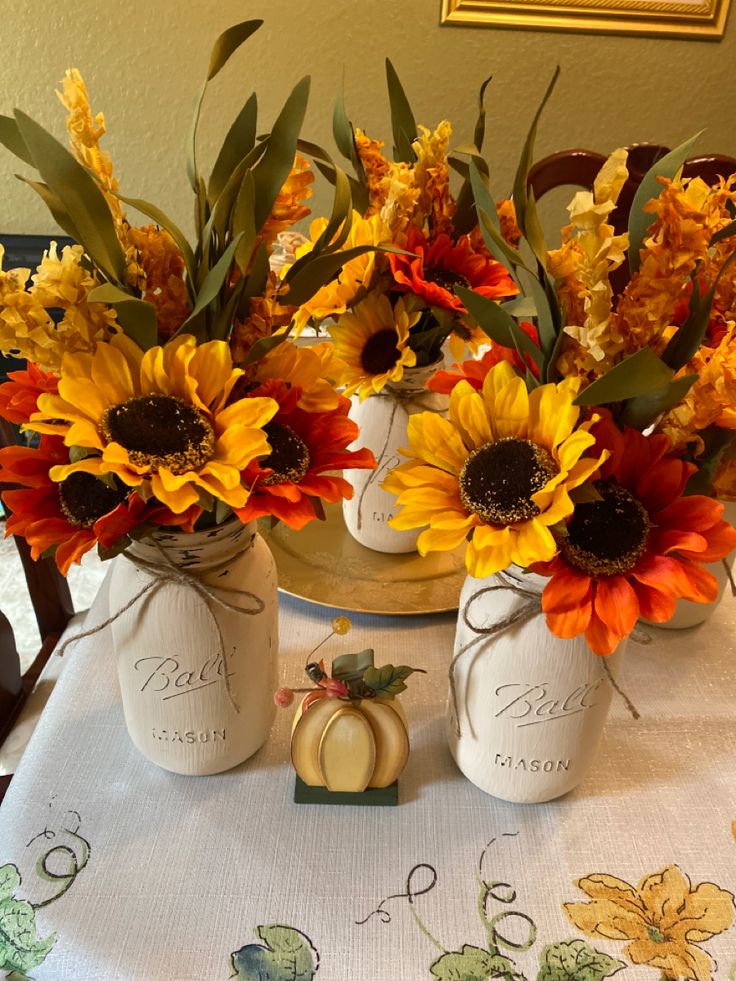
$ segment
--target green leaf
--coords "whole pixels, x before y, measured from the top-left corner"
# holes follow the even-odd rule
[[[485,92],[492,79],[493,75],[489,75],[482,83],[480,87],[478,99],[478,115],[474,130],[474,144],[478,151],[482,151],[485,134],[485,125],[486,113],[484,103]]]
[[[102,191],[97,182],[66,148],[31,118],[16,109],[16,119],[22,136],[34,158],[38,171],[50,190],[62,203],[79,235],[79,240],[88,254],[107,278],[113,281],[122,281],[125,273],[125,257],[116,233],[110,209]]]
[[[626,404],[622,416],[622,421],[628,425],[643,431],[657,419],[659,415],[669,410],[679,403],[685,396],[698,377],[697,372],[676,379],[657,391],[629,399]]]
[[[711,247],[723,240],[732,236],[736,235],[736,221],[732,221],[713,235],[710,241],[710,245]]]
[[[644,213],[643,208],[647,202],[658,197],[663,188],[657,178],[664,177],[671,180],[686,160],[702,131],[680,145],[656,162],[644,176],[634,196],[629,215],[629,267],[632,274],[638,271],[640,263],[640,253],[647,230],[654,219],[653,215]]]
[[[367,252],[374,250],[375,246],[357,246],[340,252],[324,254],[315,258],[308,253],[295,263],[287,272],[284,281],[290,288],[284,299],[289,305],[300,306],[308,300],[324,285],[332,279],[347,262]]]
[[[553,91],[560,73],[560,68],[558,64],[544,96],[536,112],[526,138],[514,180],[513,191],[513,198],[519,227],[526,236],[526,211],[528,198],[527,185],[528,174],[533,161],[534,146],[539,120],[544,109]]]
[[[79,242],[79,234],[61,201],[48,187],[45,183],[31,180],[21,175],[14,175],[20,180],[27,184],[41,197],[59,227],[76,242]]]
[[[291,328],[290,326],[286,331],[282,331],[268,337],[264,337],[255,342],[249,352],[245,360],[244,364],[249,364],[257,362],[279,346],[288,339]]]
[[[513,963],[503,955],[495,954],[471,945],[464,945],[460,952],[449,952],[444,954],[430,966],[430,973],[440,981],[488,981],[492,978],[519,978],[518,972]]]
[[[527,319],[537,317],[537,306],[533,298],[534,297],[521,295],[516,297],[501,304],[502,309],[515,318],[522,319]]]
[[[255,184],[252,171],[246,170],[231,213],[231,233],[234,237],[242,233],[242,237],[235,252],[235,260],[243,275],[247,271],[257,239],[257,230],[255,224]]]
[[[333,137],[340,153],[352,163],[354,154],[353,131],[352,125],[347,115],[344,103],[344,75],[343,75],[333,111],[332,124]]]
[[[32,906],[27,902],[11,899],[0,900],[0,969],[13,970],[25,973],[39,965],[45,958],[56,941],[56,935],[52,934],[44,940],[39,940],[36,933],[35,912]]]
[[[349,182],[346,173],[335,166],[335,192],[332,212],[326,227],[315,243],[312,254],[335,252],[342,246],[349,235],[352,223],[352,196]]]
[[[671,368],[664,364],[649,347],[640,350],[622,361],[582,391],[573,404],[578,406],[597,405],[621,401],[639,396],[653,394],[671,382],[674,374]]]
[[[88,302],[108,304],[114,308],[118,321],[126,334],[144,351],[156,345],[158,341],[156,311],[152,304],[134,297],[108,282],[93,289],[88,296]]]
[[[463,183],[456,197],[456,209],[453,218],[453,226],[457,235],[469,233],[477,222],[477,217],[474,204],[473,191],[468,171],[464,176]],[[471,150],[473,156],[478,162],[477,166],[481,169],[485,168],[486,177],[488,169],[483,159],[480,155],[485,137],[485,121],[486,113],[484,103],[485,91],[493,76],[489,76],[481,85],[478,98],[478,114],[474,130],[474,144]],[[455,152],[463,152],[461,147]]]
[[[256,211],[255,218],[256,228],[260,230],[270,213],[274,203],[293,165],[299,133],[305,116],[311,79],[307,76],[294,87],[275,122],[266,151],[254,170],[254,176],[256,184]]]
[[[21,878],[17,867],[13,864],[6,864],[0,868],[0,901],[11,898],[21,883]]]
[[[206,80],[211,81],[225,65],[233,53],[262,26],[264,20],[256,19],[238,23],[225,30],[216,40],[211,52],[209,65]]]
[[[721,277],[736,259],[736,251],[728,257],[719,270],[710,288],[703,298],[698,281],[698,266],[692,274],[692,291],[690,299],[688,317],[669,341],[662,355],[662,360],[676,371],[687,364],[700,347],[709,323],[711,310],[717,287]]]
[[[561,315],[558,307],[553,314],[553,307],[550,301],[549,293],[545,288],[545,284],[541,283],[536,277],[531,276],[529,282],[532,295],[536,308],[537,324],[536,324],[541,347],[546,359],[550,358],[555,346],[558,330],[555,317],[555,312],[559,321]],[[556,297],[553,302],[557,306]]]
[[[695,461],[698,469],[690,478],[686,486],[685,494],[704,494],[708,496],[714,496],[713,483],[716,473],[722,464],[736,456],[736,431],[712,425],[699,432],[704,445],[703,451]]]
[[[17,123],[15,119],[4,115],[0,115],[0,143],[4,146],[25,163],[35,168],[35,163],[33,157],[25,143]]]
[[[363,683],[376,692],[378,698],[392,699],[407,688],[405,681],[410,675],[418,671],[424,673],[423,669],[417,669],[404,665],[395,666],[389,664],[378,667],[368,667],[363,674]]]
[[[196,136],[199,118],[203,101],[207,86],[206,80],[201,85],[195,97],[192,118],[187,137],[187,145],[186,166],[187,174],[191,187],[196,193],[198,189],[199,178],[196,161]]]
[[[542,353],[539,347],[530,340],[513,319],[499,304],[464,287],[456,287],[456,292],[470,314],[476,321],[482,330],[495,342],[505,347],[515,348],[524,359],[527,354],[542,372]]]
[[[183,257],[187,271],[188,285],[192,290],[195,280],[194,253],[185,235],[175,223],[160,209],[155,205],[143,199],[117,195],[121,201],[150,218],[159,226],[165,229],[171,236]]]
[[[224,252],[216,264],[207,274],[198,295],[193,311],[181,327],[186,327],[198,314],[206,309],[217,297],[230,269],[235,251],[242,237],[238,234]]]
[[[547,249],[540,221],[533,189],[529,188],[525,214],[525,237],[542,270],[544,270],[547,259]]]
[[[230,175],[240,162],[255,146],[257,123],[257,97],[254,92],[246,102],[231,126],[219,152],[208,183],[208,198],[211,205],[217,200],[225,186]]]
[[[342,655],[333,660],[331,670],[333,677],[345,682],[361,680],[367,670],[373,667],[374,649],[365,649],[360,652]]]
[[[625,963],[595,949],[584,941],[578,939],[546,946],[540,953],[540,968],[536,981],[602,981],[626,967]]]
[[[391,114],[391,121],[394,146],[394,160],[413,164],[415,156],[411,143],[417,138],[417,128],[413,113],[400,80],[388,57],[385,62],[387,83]]]
[[[276,925],[258,927],[257,932],[264,945],[250,944],[231,954],[231,965],[235,976],[246,981],[312,981],[319,965],[319,954],[309,938],[300,931],[290,927]]]
[[[487,246],[494,257],[504,266],[518,285],[518,268],[527,269],[526,265],[520,253],[504,239],[500,231],[494,224],[488,213],[480,209],[478,213],[481,232]]]

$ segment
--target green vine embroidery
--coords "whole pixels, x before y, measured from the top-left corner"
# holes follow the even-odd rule
[[[286,926],[273,925],[258,927],[256,933],[263,943],[246,945],[231,954],[232,977],[236,977],[246,981],[312,981],[319,966],[319,955],[310,938],[300,931]]]
[[[56,942],[56,933],[40,939],[36,919],[36,912],[59,899],[71,886],[89,860],[90,848],[88,841],[79,833],[81,821],[77,812],[66,812],[77,820],[73,828],[64,826],[65,840],[46,849],[39,857],[34,869],[40,881],[54,884],[54,890],[51,895],[35,902],[19,898],[18,891],[24,881],[16,864],[9,863],[0,867],[0,969],[11,972],[5,977],[10,981],[18,981],[27,977],[27,973],[42,963]],[[27,848],[40,838],[51,840],[56,839],[56,832],[46,828],[28,842]]]

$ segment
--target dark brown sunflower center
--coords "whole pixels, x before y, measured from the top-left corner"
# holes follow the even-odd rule
[[[108,408],[100,419],[105,438],[120,444],[126,449],[133,464],[155,471],[165,467],[175,474],[182,474],[202,467],[213,455],[215,439],[213,429],[206,417],[195,407],[174,396],[159,394],[152,394],[133,398]]]
[[[561,541],[561,552],[569,564],[591,576],[624,574],[633,568],[643,553],[646,546],[650,525],[648,514],[642,504],[622,486],[613,482],[600,482],[595,485],[602,499],[577,505],[572,518],[567,527],[568,536]]]
[[[58,489],[60,508],[70,524],[84,528],[91,528],[97,519],[110,512],[127,498],[129,490],[117,480],[115,486],[111,486],[91,474],[83,472],[76,472],[71,474],[60,484]]]
[[[514,437],[487,444],[471,453],[464,465],[460,475],[460,497],[465,508],[487,522],[504,525],[533,518],[541,512],[531,499],[532,495],[543,488],[559,470],[547,450],[528,440]]]
[[[308,472],[311,460],[308,447],[297,433],[290,427],[279,423],[270,423],[263,428],[272,448],[271,454],[263,460],[263,465],[272,469],[273,473],[261,482],[266,486],[282,483],[299,483]]]
[[[461,286],[469,288],[471,284],[467,278],[461,274],[444,268],[428,268],[424,270],[424,277],[426,281],[434,283],[451,293],[455,286]]]
[[[370,336],[363,347],[360,357],[362,369],[368,374],[373,375],[381,374],[393,368],[400,358],[401,354],[397,346],[398,338],[397,332],[391,328],[387,328],[378,331]]]

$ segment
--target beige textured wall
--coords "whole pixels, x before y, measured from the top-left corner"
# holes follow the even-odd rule
[[[193,96],[205,70],[210,47],[217,33],[238,20],[261,16],[266,23],[211,85],[201,132],[201,159],[209,161],[236,112],[254,86],[260,95],[262,128],[267,128],[292,85],[304,74],[312,74],[312,97],[304,134],[331,148],[330,123],[334,95],[344,68],[350,117],[374,136],[389,136],[383,69],[384,56],[390,57],[400,73],[419,121],[432,126],[443,117],[452,120],[459,143],[471,137],[478,85],[487,74],[495,75],[486,98],[489,115],[487,146],[497,197],[508,192],[519,149],[537,102],[557,62],[564,72],[538,132],[538,156],[572,144],[607,150],[624,143],[647,140],[675,144],[705,126],[699,148],[736,154],[733,108],[736,103],[736,28],[732,22],[722,42],[709,42],[439,26],[439,0],[314,0],[297,4],[290,0],[177,0],[132,0],[70,5],[53,0],[34,0],[33,4],[4,4],[0,66],[0,112],[10,113],[16,105],[63,136],[63,112],[52,91],[68,65],[78,67],[88,83],[94,108],[105,112],[109,136],[106,141],[125,193],[154,200],[188,229],[191,208],[183,152]],[[11,176],[23,167],[0,147],[0,232],[53,232],[53,223],[32,192]],[[328,205],[324,189],[315,198],[318,207]]]

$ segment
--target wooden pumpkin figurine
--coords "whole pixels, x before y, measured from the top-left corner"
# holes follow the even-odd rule
[[[407,761],[410,750],[406,718],[396,696],[406,689],[405,679],[417,670],[406,665],[374,667],[374,650],[367,649],[355,654],[347,654],[333,660],[330,676],[326,673],[323,661],[307,663],[306,672],[316,687],[309,689],[280,689],[274,698],[279,705],[289,704],[295,691],[306,692],[295,714],[291,738],[291,758],[297,774],[307,788],[321,787],[334,794],[356,794],[394,786]],[[351,623],[343,616],[333,621],[333,633],[346,633]],[[306,795],[304,800],[319,801],[319,795]],[[379,802],[392,803],[396,801],[387,799]]]

